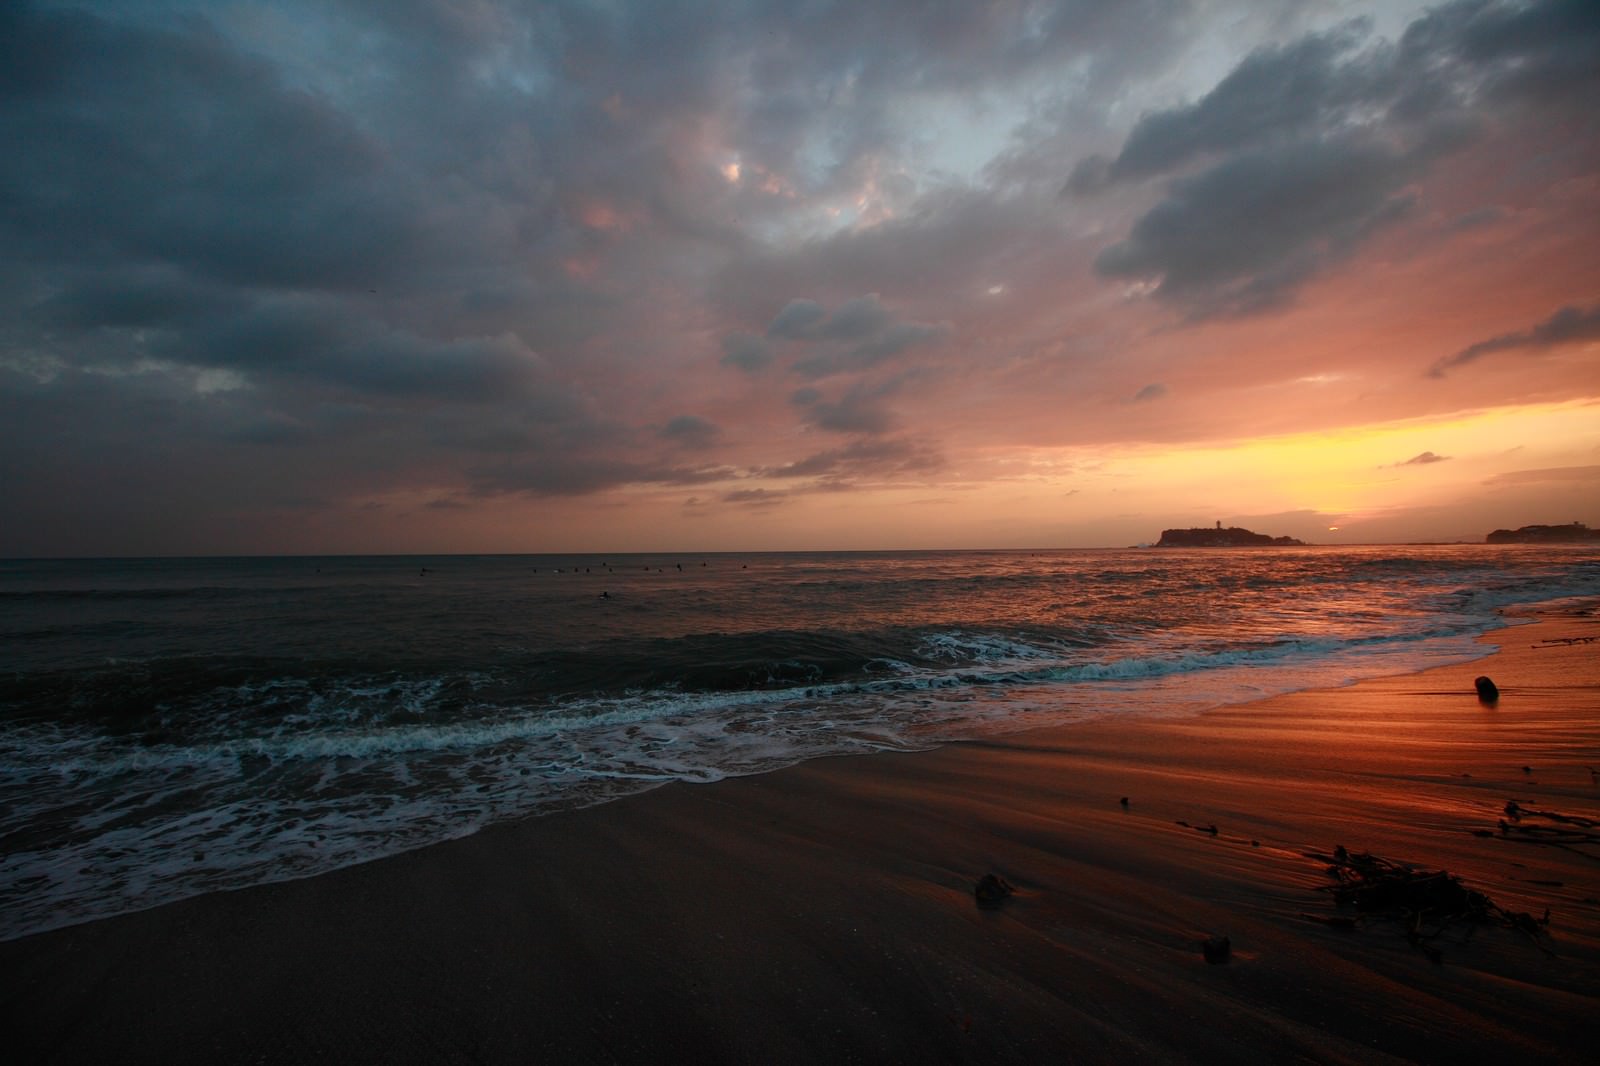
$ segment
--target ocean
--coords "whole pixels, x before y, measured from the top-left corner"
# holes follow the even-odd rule
[[[0,561],[0,940],[207,893],[314,874],[467,834],[496,821],[602,802],[671,781],[707,782],[830,755],[909,750],[1109,715],[1191,715],[1218,705],[1471,659],[1487,653],[1473,638],[1508,623],[1505,608],[1600,595],[1600,550],[1586,547],[1411,546],[1407,547],[575,556],[330,557]]]

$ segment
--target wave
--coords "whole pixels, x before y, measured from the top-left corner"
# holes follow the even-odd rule
[[[235,609],[186,615],[186,600],[142,604],[171,629],[142,644],[87,626],[50,655],[19,656],[0,677],[0,938],[208,891],[315,873],[465,833],[499,819],[602,801],[668,781],[702,781],[767,770],[819,756],[917,747],[1112,714],[1192,713],[1214,705],[1484,655],[1473,637],[1506,621],[1494,612],[1512,604],[1600,592],[1600,566],[1584,557],[1533,556],[1509,574],[1471,552],[1409,554],[1304,552],[1213,561],[1119,552],[1037,562],[1021,556],[864,561],[843,573],[833,557],[751,578],[727,569],[675,585],[649,574],[597,604],[594,585],[502,566],[490,580],[400,590],[347,586],[312,624],[268,594],[258,615]]]

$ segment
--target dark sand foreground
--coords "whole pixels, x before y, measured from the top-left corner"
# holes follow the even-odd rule
[[[1568,613],[1494,635],[1504,651],[1488,660],[1334,690],[1296,694],[1182,720],[1090,724],[915,754],[829,760],[710,786],[674,786],[601,807],[506,825],[463,840],[317,878],[208,897],[0,945],[0,985],[10,1062],[661,1062],[1590,1061],[1600,1043],[1600,846],[1563,847],[1492,836],[1506,803],[1595,819],[1600,812],[1600,645],[1546,641],[1600,636],[1600,618]],[[1303,854],[1340,845],[1451,871],[1507,909],[1551,915],[1544,937],[1497,926],[1453,929],[1433,941],[1442,963],[1408,942],[1404,923],[1375,917],[1346,929],[1312,920],[1337,914],[1324,865]],[[996,910],[976,907],[973,883],[993,871],[1019,889]],[[1231,938],[1231,960],[1209,966],[1199,944],[1213,934]],[[1498,707],[1480,705],[1471,682],[1485,672],[1501,685]]]

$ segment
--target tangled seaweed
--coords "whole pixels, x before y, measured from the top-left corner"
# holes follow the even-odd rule
[[[1512,800],[1505,805],[1503,818],[1497,823],[1500,836],[1524,842],[1553,845],[1593,858],[1600,858],[1592,849],[1600,847],[1600,821],[1593,819],[1523,806]]]
[[[1430,943],[1453,926],[1497,925],[1519,931],[1538,943],[1550,920],[1548,908],[1542,918],[1501,908],[1483,893],[1467,887],[1461,879],[1442,870],[1421,869],[1364,852],[1353,854],[1340,844],[1331,855],[1307,851],[1307,856],[1328,864],[1327,873],[1337,881],[1318,890],[1332,893],[1337,904],[1352,906],[1367,915],[1398,920],[1403,925],[1408,941],[1434,963],[1442,963],[1442,954]]]

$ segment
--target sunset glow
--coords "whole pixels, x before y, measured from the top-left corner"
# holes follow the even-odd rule
[[[1090,20],[1050,5],[848,5],[805,19],[782,5],[572,7],[491,3],[408,14],[384,5],[23,4],[0,16],[0,33],[37,61],[0,105],[6,189],[0,443],[6,478],[0,554],[666,550],[1127,545],[1219,520],[1321,543],[1481,539],[1490,528],[1600,516],[1600,18],[1596,5],[1512,0],[1291,6],[1236,2],[1108,5]]]

